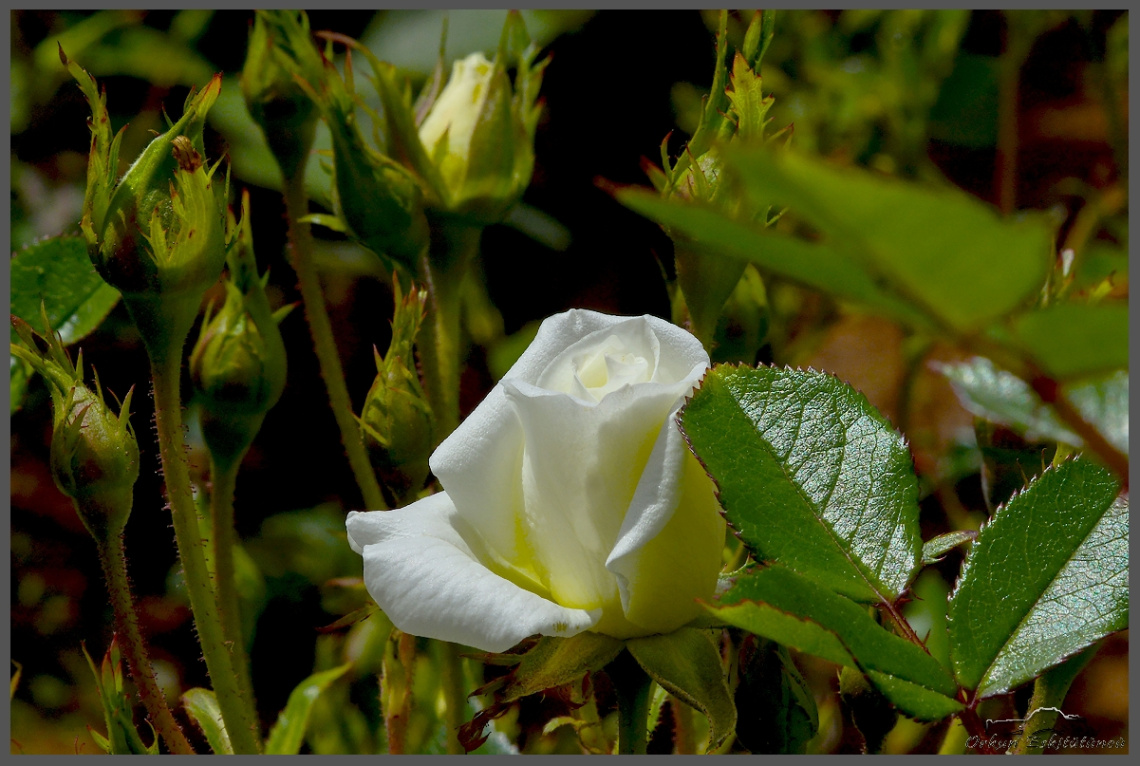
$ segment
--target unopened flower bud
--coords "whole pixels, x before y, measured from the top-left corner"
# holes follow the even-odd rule
[[[401,500],[418,491],[423,485],[428,473],[428,460],[433,447],[433,415],[417,375],[413,351],[415,337],[423,318],[427,295],[426,291],[414,288],[406,297],[402,295],[398,281],[394,279],[395,310],[392,325],[392,338],[387,354],[383,357],[376,353],[377,375],[367,395],[360,419],[365,442],[382,482]]]
[[[23,344],[12,344],[11,353],[32,365],[48,382],[53,404],[53,434],[50,449],[50,466],[55,483],[64,494],[71,498],[84,525],[97,540],[102,542],[122,533],[132,508],[133,488],[139,474],[139,452],[135,435],[129,421],[129,408],[133,389],[126,396],[117,415],[111,412],[104,400],[96,375],[94,392],[82,382],[82,354],[74,366],[55,333],[43,339],[48,349],[42,352],[29,325],[14,317],[13,324]]]
[[[85,94],[92,108],[92,143],[88,166],[87,189],[81,226],[91,260],[104,280],[119,290],[149,349],[164,349],[184,337],[197,314],[202,295],[218,279],[224,259],[224,206],[213,180],[217,166],[207,168],[204,158],[203,131],[206,115],[221,90],[221,75],[216,75],[205,88],[188,96],[184,115],[164,133],[154,138],[122,177],[116,182],[120,138],[111,139],[105,100],[90,75],[61,54],[62,58]]]
[[[227,462],[239,459],[252,442],[266,414],[281,397],[286,381],[286,361],[284,344],[277,323],[285,315],[274,316],[270,309],[262,278],[257,276],[249,218],[249,194],[244,192],[242,217],[228,255],[229,277],[224,283],[226,295],[223,305],[216,315],[210,316],[209,308],[190,358],[191,379],[203,410],[203,435],[214,458]]]
[[[304,11],[277,9],[256,11],[241,80],[242,91],[249,113],[262,129],[267,141],[285,176],[292,177],[303,170],[312,144],[319,113],[311,98],[297,82],[295,75],[314,82],[321,80],[324,65],[311,37],[307,15]]]
[[[534,136],[541,107],[535,101],[546,61],[533,65],[533,47],[519,54],[517,62],[508,61],[507,44],[510,35],[504,33],[504,42],[493,62],[478,51],[455,63],[446,84],[430,107],[418,128],[419,138],[441,181],[440,202],[444,211],[467,217],[484,224],[500,221],[522,195],[530,181],[534,164]],[[513,88],[507,74],[507,67],[517,63],[518,71]],[[508,31],[513,23],[521,26],[521,18],[511,17],[508,21]]]
[[[334,160],[333,173],[334,202],[337,214],[349,234],[369,249],[414,271],[417,259],[424,251],[429,240],[428,224],[423,209],[423,194],[419,182],[407,169],[387,156],[365,144],[357,120],[355,95],[352,89],[351,60],[346,65],[346,78],[342,79],[331,62],[325,61],[323,77],[317,83],[299,81],[319,107],[331,134]]]

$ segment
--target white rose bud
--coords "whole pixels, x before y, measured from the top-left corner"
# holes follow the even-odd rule
[[[589,630],[621,638],[672,632],[701,613],[696,599],[712,597],[720,567],[725,528],[712,483],[685,444],[674,417],[708,368],[709,359],[696,337],[656,317],[615,317],[584,310],[574,310],[546,319],[530,347],[482,403],[434,453],[429,464],[445,490],[399,510],[349,514],[347,526],[350,545],[364,557],[364,579],[372,596],[397,627],[408,633],[460,643],[488,651],[503,651],[532,634],[570,636]]]
[[[419,137],[428,157],[437,169],[444,188],[440,191],[445,197],[441,202],[446,211],[475,218],[487,223],[500,220],[518,199],[529,183],[533,167],[534,106],[516,98],[504,67],[477,52],[455,62],[450,76],[419,128]]]

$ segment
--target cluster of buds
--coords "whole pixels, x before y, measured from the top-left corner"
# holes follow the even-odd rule
[[[286,382],[286,354],[278,324],[291,309],[291,304],[273,313],[264,290],[266,277],[258,277],[250,228],[249,193],[243,191],[240,223],[231,212],[229,220],[231,239],[227,259],[229,274],[224,282],[225,300],[217,314],[212,314],[213,305],[209,306],[190,359],[191,380],[202,409],[203,436],[215,460],[230,466],[241,458],[258,432],[266,414],[280,399]]]
[[[413,287],[406,296],[402,292],[398,279],[393,279],[393,291],[395,307],[392,323],[392,337],[387,353],[382,357],[374,350],[377,369],[377,375],[368,393],[359,419],[366,445],[381,482],[394,493],[399,501],[408,499],[421,489],[429,471],[428,460],[433,447],[433,416],[417,374],[413,350],[416,335],[424,317],[427,291]]]
[[[247,105],[269,135],[269,122],[263,117],[268,96],[295,99],[295,85],[316,105],[329,127],[332,138],[336,225],[379,254],[411,270],[429,243],[426,213],[459,217],[470,225],[483,226],[502,220],[529,184],[534,164],[533,141],[541,109],[537,97],[545,61],[535,63],[537,52],[517,11],[509,14],[493,61],[478,52],[455,62],[449,77],[445,77],[442,54],[432,77],[414,102],[410,88],[392,65],[381,61],[354,39],[326,32],[323,36],[350,48],[343,78],[308,37],[308,26],[302,14],[282,11],[259,14],[243,76]],[[384,114],[370,109],[356,94],[351,59],[353,50],[367,57]],[[372,117],[376,147],[366,145],[357,120],[358,107]],[[285,53],[265,53],[267,43],[284,40]],[[516,69],[513,84],[507,72]],[[274,148],[280,162],[283,153]]]
[[[84,525],[97,541],[105,542],[121,534],[128,520],[133,501],[133,488],[139,474],[139,452],[134,431],[128,419],[133,387],[124,399],[116,416],[106,403],[96,374],[94,392],[83,383],[81,352],[74,366],[58,335],[49,330],[41,337],[25,322],[13,315],[12,323],[21,343],[11,343],[11,354],[29,363],[48,383],[53,405],[53,432],[50,450],[50,466],[55,483],[64,494],[71,498]],[[45,327],[50,327],[45,313],[43,317]]]
[[[224,234],[225,221],[224,196],[213,182],[218,165],[207,168],[204,159],[203,130],[207,112],[220,94],[221,76],[217,75],[200,91],[189,94],[183,116],[163,133],[153,139],[119,181],[117,169],[122,130],[112,139],[105,95],[100,93],[93,77],[59,51],[62,60],[86,96],[92,110],[92,136],[81,228],[92,262],[102,278],[120,292],[149,350],[166,353],[176,343],[181,343],[197,315],[202,295],[219,277],[225,257]]]

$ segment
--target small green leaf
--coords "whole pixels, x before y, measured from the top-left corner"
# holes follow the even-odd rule
[[[736,708],[726,682],[719,651],[705,631],[688,628],[682,628],[669,634],[630,639],[626,647],[648,675],[676,698],[705,714],[709,720],[711,729],[708,750],[712,751],[721,745],[736,727]]]
[[[11,260],[11,313],[32,325],[38,332],[43,332],[40,309],[42,301],[52,329],[60,334],[65,346],[83,339],[98,326],[119,300],[119,292],[105,282],[96,272],[89,259],[84,238],[77,236],[62,236],[41,241],[15,254]],[[15,410],[21,401],[28,370],[23,364],[13,361],[11,365],[12,405]],[[13,330],[12,343],[17,340]]]
[[[692,448],[718,486],[721,504],[731,525],[758,558],[781,563],[839,593],[861,601],[893,603],[905,589],[917,567],[921,544],[918,528],[917,484],[906,443],[876,409],[858,392],[830,375],[803,370],[714,366],[680,416],[681,426]]]
[[[202,688],[193,688],[183,693],[181,699],[188,715],[203,733],[214,753],[232,755],[234,751],[228,735],[214,691]]]
[[[861,265],[830,244],[813,243],[767,231],[761,222],[752,224],[734,220],[726,211],[674,198],[665,200],[650,190],[629,187],[615,191],[616,198],[625,206],[688,238],[686,246],[709,257],[726,256],[754,263],[762,270],[842,299],[852,300],[888,317],[919,327],[930,327],[930,323],[921,312],[887,290]]]
[[[1013,320],[1011,329],[1013,341],[1038,362],[1045,371],[1060,379],[1069,379],[1111,372],[1128,368],[1128,307],[1127,303],[1104,303],[1094,304],[1061,303],[1021,315]]]
[[[866,171],[837,168],[821,160],[791,153],[729,147],[725,152],[725,169],[733,171],[757,205],[785,205],[828,235],[831,241],[885,281],[891,290],[958,330],[975,330],[1023,305],[1043,284],[1050,264],[1052,233],[1037,219],[1012,224],[969,195],[952,187],[930,187],[883,178]]]
[[[1010,427],[1025,435],[1028,440],[1049,440],[1063,442],[1079,449],[1084,447],[1082,439],[1064,424],[1051,406],[1044,404],[1028,383],[1009,372],[997,369],[989,359],[977,357],[967,362],[940,365],[937,369],[950,380],[959,399],[965,408],[975,415]],[[1125,369],[1095,379],[1064,385],[1062,390],[1083,417],[1097,428],[1113,446],[1128,454],[1129,375]]]
[[[760,567],[741,577],[719,602],[705,607],[725,622],[837,664],[860,669],[905,713],[921,720],[937,720],[962,707],[954,698],[958,689],[946,669],[920,647],[886,630],[871,617],[866,608],[778,565]]]
[[[979,698],[1001,694],[1030,679],[1107,634],[1128,627],[1128,503],[1112,473],[1090,461],[1079,458],[1049,469],[996,513],[972,547],[950,601],[949,613],[952,663],[959,682]]]
[[[922,566],[927,566],[938,561],[953,548],[976,539],[978,533],[971,530],[964,530],[946,533],[935,537],[923,544],[922,553]]]
[[[270,731],[265,747],[265,754],[278,754],[293,755],[299,753],[313,704],[323,690],[340,677],[351,667],[351,662],[330,670],[314,673],[299,684],[291,693],[285,707]]]

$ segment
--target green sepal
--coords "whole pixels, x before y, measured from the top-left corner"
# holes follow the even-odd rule
[[[668,634],[656,635],[628,640],[626,645],[630,653],[651,678],[679,700],[703,713],[710,721],[710,737],[707,750],[711,752],[720,746],[735,729],[737,720],[736,706],[727,684],[720,654],[708,631],[686,628],[682,628]]]
[[[459,738],[468,752],[479,747],[488,735],[483,732],[489,722],[506,713],[511,703],[523,697],[550,689],[581,681],[587,673],[603,668],[621,652],[624,645],[621,640],[597,633],[585,632],[569,638],[543,636],[522,654],[483,655],[479,658],[489,664],[514,665],[509,673],[477,689],[472,695],[490,695],[491,702],[460,728]]]
[[[85,646],[81,644],[83,653],[94,677],[96,689],[102,706],[108,734],[105,738],[90,730],[96,741],[108,754],[116,755],[139,754],[158,754],[158,739],[152,728],[152,746],[145,746],[132,720],[132,705],[128,695],[124,692],[122,662],[116,636],[113,635],[111,643],[102,661],[101,668],[97,668]]]

